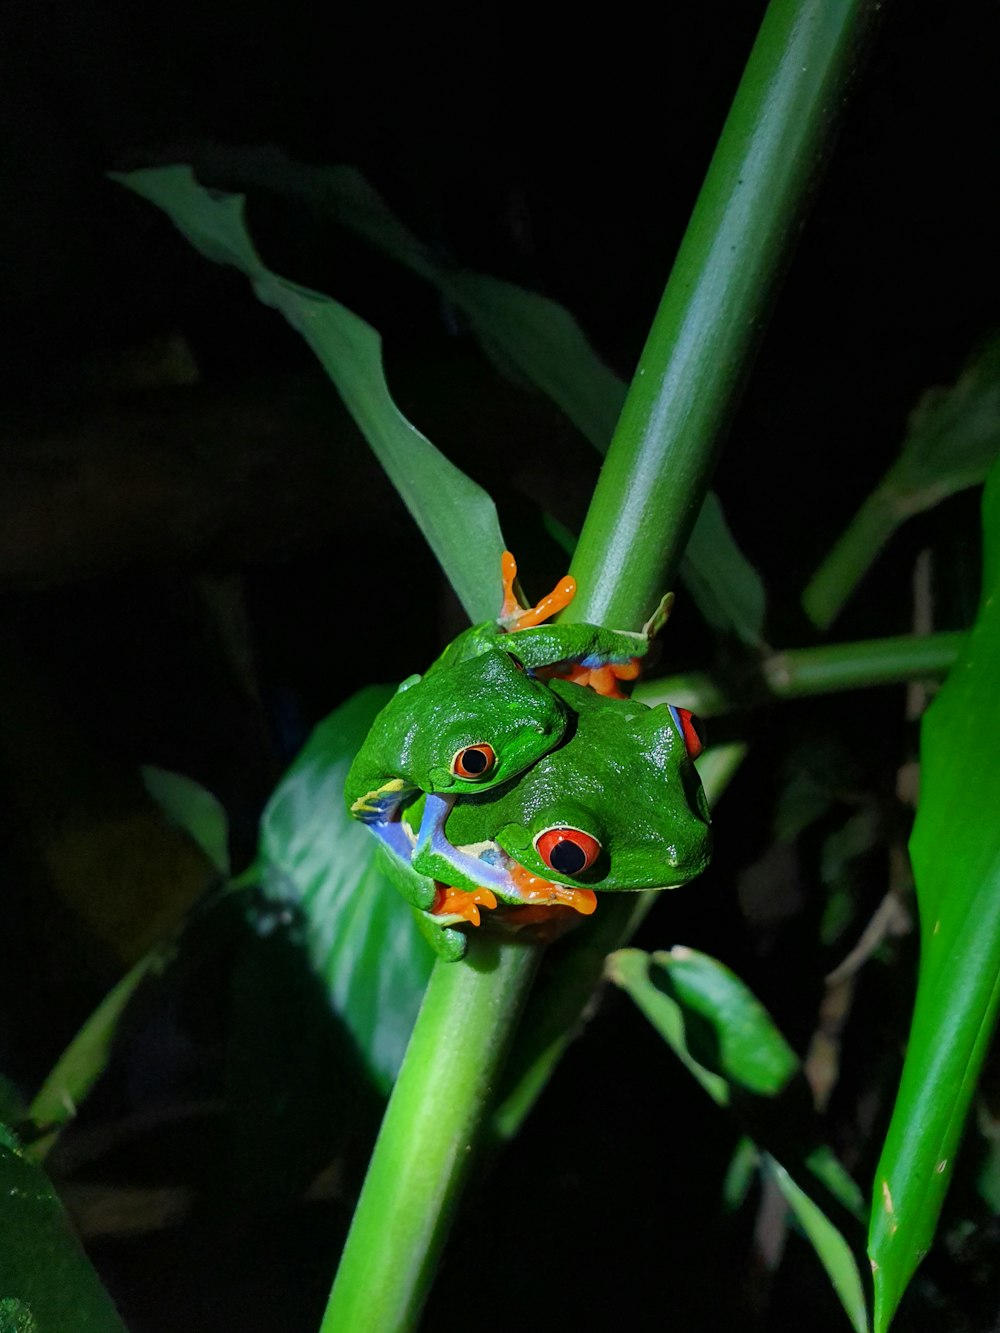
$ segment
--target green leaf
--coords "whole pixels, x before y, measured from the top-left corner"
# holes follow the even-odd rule
[[[913,515],[929,509],[948,496],[984,481],[1000,451],[1000,336],[995,335],[972,354],[954,387],[928,390],[911,414],[900,455],[852,520],[803,593],[803,606],[815,624],[825,629],[901,523]]]
[[[870,1240],[876,1290],[876,1329],[886,1329],[914,1269],[930,1246],[982,1060],[995,1024],[1000,988],[1000,713],[1000,467],[993,468],[983,499],[984,567],[982,599],[977,621],[942,689],[924,717],[921,735],[921,796],[910,847],[921,923],[921,954],[915,1010],[899,1092],[875,1181]]]
[[[27,1151],[36,1160],[41,1160],[52,1146],[58,1131],[75,1117],[77,1110],[107,1066],[122,1017],[134,995],[145,978],[162,967],[175,949],[172,939],[154,947],[121,978],[92,1013],[60,1056],[31,1103],[29,1115],[34,1124],[48,1132],[31,1143]]]
[[[821,1261],[856,1333],[868,1333],[869,1327],[866,1297],[858,1263],[843,1235],[816,1204],[796,1183],[782,1166],[771,1157],[765,1157],[766,1168],[774,1178],[802,1229]]]
[[[761,645],[766,606],[765,590],[759,575],[742,554],[731,533],[718,497],[711,490],[706,496],[686,548],[681,567],[681,576],[706,620],[719,632],[734,634],[745,643],[755,646]]]
[[[316,167],[294,162],[274,149],[228,149],[207,154],[206,169],[236,177],[244,187],[253,186],[318,207],[433,285],[464,314],[483,349],[505,374],[512,368],[553,400],[598,451],[605,454],[624,402],[627,386],[596,353],[573,316],[556,301],[508,282],[440,262],[396,217],[365,177],[352,166]],[[719,501],[710,493],[700,513],[686,551],[680,573],[710,625],[757,646],[761,641],[766,598],[761,578],[740,551],[724,519]]]
[[[244,196],[210,191],[197,184],[189,167],[177,166],[112,175],[123,185],[162,208],[195,248],[208,258],[240,269],[250,280],[259,299],[279,310],[312,347],[423,533],[473,622],[488,620],[495,614],[497,572],[504,545],[494,504],[487,494],[452,464],[398,410],[390,395],[383,371],[380,337],[373,328],[335,300],[277,276],[263,264],[246,229]],[[356,577],[364,578],[363,564]]]
[[[815,1135],[817,1123],[799,1060],[760,1002],[731,970],[716,959],[682,945],[668,952],[649,953],[624,948],[608,956],[607,977],[624,988],[714,1100],[736,1112],[756,1142],[779,1158],[798,1177],[819,1180],[848,1212],[861,1216],[861,1196],[855,1183]]]
[[[741,1136],[733,1152],[722,1186],[722,1200],[726,1212],[736,1212],[745,1202],[760,1166],[760,1154],[756,1146],[748,1136]]]
[[[280,905],[303,913],[306,945],[318,973],[325,982],[332,1007],[350,1031],[376,1084],[384,1091],[396,1076],[433,963],[433,956],[420,935],[412,913],[376,865],[377,840],[346,811],[343,790],[348,769],[375,716],[393,694],[393,686],[370,686],[353,696],[316,727],[303,750],[279,784],[263,815],[257,871],[266,895]],[[258,928],[271,928],[265,919]]]
[[[113,1305],[72,1232],[61,1205],[44,1173],[19,1149],[13,1133],[0,1124],[0,1333],[122,1333],[126,1333]]]
[[[669,952],[649,954],[633,949],[619,950],[607,959],[607,975],[627,992],[714,1101],[735,1111],[752,1140],[775,1158],[799,1193],[793,1198],[786,1192],[856,1329],[867,1329],[859,1270],[848,1236],[854,1236],[861,1211],[861,1193],[827,1146],[818,1142],[818,1124],[796,1055],[764,1009],[740,979],[719,961],[680,945]],[[811,1211],[801,1207],[798,1194],[809,1201]]]
[[[212,793],[189,777],[153,766],[142,766],[141,773],[146,790],[170,821],[187,832],[223,877],[230,874],[230,862],[228,846],[228,821],[222,805]]]

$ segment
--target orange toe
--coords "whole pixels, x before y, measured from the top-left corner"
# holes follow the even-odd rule
[[[542,906],[564,906],[588,917],[596,911],[597,903],[596,894],[590,890],[568,887],[545,879],[515,863],[510,864],[510,874],[526,903]]]
[[[463,891],[443,884],[439,884],[434,902],[430,910],[432,914],[442,916],[457,916],[475,926],[480,926],[480,906],[493,911],[497,906],[496,896],[488,888],[478,888],[472,891]]]

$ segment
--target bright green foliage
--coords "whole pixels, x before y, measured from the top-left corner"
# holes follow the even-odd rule
[[[811,1198],[805,1193],[782,1166],[769,1156],[766,1160],[766,1168],[773,1177],[802,1229],[821,1261],[856,1333],[867,1333],[870,1328],[865,1294],[856,1260],[843,1235]]]
[[[143,766],[141,772],[146,790],[170,821],[185,830],[198,845],[222,877],[230,874],[230,862],[228,846],[228,820],[222,805],[215,796],[200,784],[189,777],[153,766]]]
[[[378,867],[376,840],[346,811],[343,792],[347,771],[376,714],[394,692],[391,686],[371,686],[355,695],[316,727],[303,750],[279,784],[264,813],[256,872],[267,897],[303,917],[304,939],[314,967],[328,988],[331,1006],[350,1031],[375,1082],[386,1090],[398,1070],[433,962],[409,910]]]
[[[854,1327],[861,1333],[868,1327],[860,1268],[851,1246],[861,1201],[859,1190],[827,1147],[818,1142],[818,1132],[800,1062],[759,1001],[727,967],[706,955],[682,946],[667,952],[650,954],[623,948],[608,959],[606,974],[626,991],[714,1101],[735,1111],[753,1140],[772,1155],[779,1185],[826,1268]],[[729,1183],[734,1198],[740,1186]]]
[[[626,397],[627,385],[599,358],[570,312],[548,298],[505,281],[452,266],[435,256],[400,222],[369,182],[353,166],[316,167],[294,162],[275,150],[233,150],[211,156],[211,163],[246,184],[304,201],[323,210],[435,286],[464,314],[482,346],[504,373],[514,370],[552,399],[601,454],[606,451]],[[707,495],[687,547],[680,573],[709,623],[756,646],[761,640],[765,606],[763,583],[734,541],[716,496]]]
[[[955,385],[948,389],[936,388],[925,393],[911,415],[900,455],[874,491],[869,495],[802,595],[805,609],[816,625],[826,629],[897,527],[906,519],[928,509],[950,495],[983,482],[1000,450],[1000,336],[995,336],[972,355]]]
[[[484,491],[450,463],[395,407],[383,374],[380,337],[372,327],[334,300],[272,273],[259,258],[246,227],[243,196],[206,191],[196,183],[189,167],[176,166],[117,175],[115,179],[162,208],[197,250],[214,261],[235,266],[249,278],[259,299],[279,310],[312,347],[439,560],[472,621],[484,621],[496,613],[496,575],[504,546],[493,502]],[[358,577],[363,578],[363,552],[359,552]],[[462,514],[462,523],[456,526],[455,515]]]
[[[911,847],[921,927],[921,957],[916,1004],[900,1089],[874,1186],[870,1248],[875,1273],[877,1330],[886,1329],[913,1271],[930,1246],[976,1080],[994,1026],[1000,994],[1000,666],[1000,466],[994,467],[983,498],[984,570],[980,613],[957,663],[925,717],[921,734],[921,797]]]
[[[0,1333],[124,1333],[124,1328],[98,1278],[71,1231],[61,1205],[44,1173],[18,1149],[15,1137],[0,1124],[0,1329]]]

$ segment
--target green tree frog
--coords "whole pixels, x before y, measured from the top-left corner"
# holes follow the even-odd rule
[[[440,838],[444,821],[454,800],[504,784],[527,769],[562,740],[568,715],[563,701],[540,678],[555,673],[620,698],[619,681],[635,677],[639,660],[665,618],[668,599],[642,632],[614,631],[591,625],[544,625],[540,623],[570,603],[576,583],[568,576],[534,608],[522,609],[513,591],[517,565],[508,551],[504,553],[501,574],[503,597],[497,620],[470,627],[454,639],[424,675],[408,678],[376,719],[349,772],[345,792],[351,815],[365,822],[394,855],[405,859],[413,849],[398,814],[421,792],[443,798],[427,806],[419,836],[422,844]]]
[[[444,957],[460,957],[466,945],[459,923],[480,924],[480,909],[503,905],[496,918],[514,926],[530,924],[546,913],[593,913],[599,893],[677,887],[701,873],[710,858],[711,832],[706,799],[693,763],[701,745],[690,713],[667,705],[653,707],[604,697],[576,684],[553,679],[549,687],[571,715],[563,743],[551,749],[516,780],[450,803],[431,793],[403,812],[402,823],[412,847],[409,857],[391,852],[384,858],[391,877],[415,910],[429,939]],[[427,807],[444,806],[429,819]]]

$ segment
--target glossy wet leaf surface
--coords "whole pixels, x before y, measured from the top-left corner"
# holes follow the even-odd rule
[[[870,1250],[875,1272],[877,1330],[886,1328],[917,1264],[930,1246],[981,1064],[994,1027],[1000,993],[1000,594],[1000,467],[994,467],[983,498],[984,552],[983,592],[978,618],[948,679],[924,718],[921,733],[921,798],[910,846],[921,925],[921,957],[915,1010],[899,1092],[873,1190]]]
[[[354,695],[315,728],[304,748],[278,786],[262,817],[257,874],[274,914],[259,914],[255,927],[261,932],[280,929],[300,930],[312,964],[326,986],[332,1008],[350,1032],[376,1084],[385,1091],[398,1070],[433,963],[433,954],[421,937],[410,910],[379,869],[375,859],[377,844],[370,832],[347,813],[343,792],[348,769],[376,714],[394,692],[394,686],[371,686]]]

